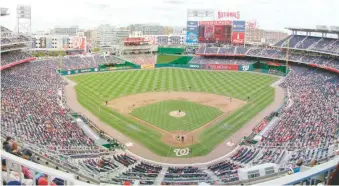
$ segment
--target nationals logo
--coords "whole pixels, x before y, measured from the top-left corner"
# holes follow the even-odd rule
[[[249,65],[243,65],[242,68],[243,71],[248,71],[249,69]]]
[[[176,156],[184,156],[188,155],[190,151],[189,148],[184,148],[186,149],[174,149],[174,151],[176,154]]]

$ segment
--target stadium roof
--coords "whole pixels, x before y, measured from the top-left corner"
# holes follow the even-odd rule
[[[284,28],[292,31],[297,31],[310,32],[325,33],[335,34],[339,34],[339,30],[323,29],[312,29],[302,28],[290,27],[286,27],[288,28]]]

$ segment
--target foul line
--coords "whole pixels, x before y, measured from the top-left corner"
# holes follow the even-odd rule
[[[149,126],[150,127],[160,131],[167,134],[172,135],[173,135],[173,134],[169,132],[154,125],[138,118],[133,116],[129,114],[124,114],[125,116],[130,117],[133,119],[138,121]]]

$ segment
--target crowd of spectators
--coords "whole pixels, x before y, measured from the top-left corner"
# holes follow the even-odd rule
[[[238,168],[247,163],[259,164],[268,162],[280,163],[290,150],[288,162],[294,162],[302,157],[308,162],[312,159],[321,160],[331,156],[331,146],[339,139],[339,135],[337,118],[339,114],[339,75],[303,67],[292,66],[292,70],[283,83],[283,87],[291,93],[290,99],[293,105],[283,108],[280,114],[280,120],[274,128],[268,131],[262,140],[251,148],[243,147],[227,160],[208,167],[223,183],[238,181]],[[70,115],[70,111],[63,104],[63,88],[66,84],[56,72],[60,64],[57,58],[51,58],[12,67],[1,72],[1,136],[14,136],[17,141],[23,141],[32,147],[47,149],[48,153],[69,155],[99,153],[100,149],[81,129],[74,121]],[[126,168],[136,165],[115,179],[122,181],[131,181],[139,179],[141,184],[153,184],[163,167],[143,162],[138,163],[137,159],[125,154],[120,154],[102,158],[94,157],[76,161],[83,167],[88,170],[91,174],[114,171],[121,165]],[[197,184],[201,182],[210,182],[210,178],[207,173],[196,167],[169,167],[161,184]],[[114,57],[108,56],[69,56],[63,58],[62,68],[66,69],[95,67],[99,64],[110,63],[117,63],[123,61]],[[220,58],[207,58],[195,57],[190,63],[235,64],[250,64],[249,60],[228,60]],[[15,142],[9,137],[3,144],[3,150],[28,159],[31,153],[28,149],[19,149]],[[259,54],[264,55],[276,55],[275,51],[262,49],[257,51],[248,50],[251,55]],[[326,60],[318,57],[299,56],[303,59],[311,58],[317,63],[322,63]],[[12,56],[18,57],[10,53],[10,56],[5,56],[5,61]],[[16,177],[21,175],[16,172],[11,172]],[[44,175],[40,175],[39,180],[46,179]],[[4,167],[7,162],[2,161]],[[30,177],[24,175],[29,181]],[[12,180],[4,180],[8,182]]]
[[[1,45],[14,44],[14,43],[27,42],[28,40],[29,39],[21,35],[20,35],[16,37],[5,37],[1,38]]]
[[[313,56],[302,54],[293,53],[289,53],[288,58],[290,60],[296,62],[307,63],[312,64],[316,64],[323,67],[327,67],[335,69],[339,69],[339,58],[333,57],[317,56]],[[259,57],[282,60],[286,60],[287,56],[287,55],[286,51],[282,51],[281,49],[275,48],[252,47],[245,48],[243,47],[236,47],[236,51],[240,51],[247,55],[247,56],[258,57]],[[220,51],[226,52],[230,51],[225,49],[213,47],[212,49],[203,47],[198,50],[204,54],[216,54],[216,55],[220,54]],[[202,64],[207,63],[213,63],[213,61],[209,60],[209,61],[205,59],[209,58],[200,58],[197,57],[193,58],[192,63],[198,63]],[[227,55],[233,55],[236,53],[232,52],[230,53],[224,53]],[[250,60],[237,60],[240,61],[245,61],[245,63]],[[217,58],[212,58],[215,59],[219,59]],[[227,61],[225,58],[224,61]],[[232,61],[233,60],[228,60],[228,61]]]
[[[169,167],[167,171],[161,184],[164,185],[197,185],[202,182],[208,183],[212,182],[208,174],[200,169],[196,167],[192,167],[188,166],[189,167]]]
[[[280,157],[286,150],[293,151],[303,154],[298,156],[304,156],[305,159],[309,160],[313,158],[319,160],[325,159],[334,154],[328,150],[339,138],[339,131],[337,130],[339,126],[338,120],[339,106],[339,75],[303,67],[292,66],[292,70],[285,80],[282,86],[291,93],[288,102],[293,103],[282,108],[280,115],[280,119],[274,128],[270,129],[258,145],[267,149],[262,157],[258,159],[258,163],[267,162],[264,160],[269,160],[269,162],[279,163]]]
[[[1,72],[1,111],[2,115],[1,120],[1,131],[2,135],[16,136],[18,141],[24,141],[29,144],[34,144],[43,148],[47,148],[51,151],[66,153],[73,153],[78,151],[85,152],[89,152],[96,151],[98,148],[91,139],[87,137],[77,124],[73,123],[69,111],[60,104],[62,98],[59,94],[65,84],[62,79],[55,71],[55,66],[47,61],[29,63],[14,67]]]
[[[36,181],[35,185],[47,185],[48,183],[48,179],[47,175],[31,170],[27,167],[21,166],[21,169],[16,169],[11,166],[12,165],[7,164],[7,160],[5,158],[1,158],[2,164],[1,176],[2,180],[2,185],[33,185],[33,182]],[[33,154],[30,149],[24,148],[19,147],[19,146],[16,140],[11,137],[7,136],[5,140],[2,144],[2,149],[6,152],[22,158],[31,161],[33,161],[32,156]],[[58,178],[52,178],[50,185],[64,185],[64,181]]]
[[[19,61],[25,59],[29,58],[32,56],[27,53],[19,50],[20,51],[16,51],[1,53],[1,66],[9,64],[13,62]]]
[[[275,46],[280,47],[286,47],[298,49],[304,49],[322,52],[335,54],[339,54],[339,40],[334,38],[325,38],[313,36],[292,35],[291,35],[275,44]]]
[[[143,162],[142,162],[133,167],[129,170],[127,172],[123,172],[122,174],[115,178],[113,179],[117,182],[115,183],[121,184],[126,181],[132,182],[132,183],[136,180],[138,180],[141,186],[142,185],[153,185],[156,179],[161,171],[163,167],[158,165],[154,165],[149,163]]]
[[[230,161],[232,160],[227,160],[215,164],[208,167],[219,179],[222,183],[216,183],[219,184],[237,181],[239,180],[238,169],[243,167],[242,166],[236,163]]]

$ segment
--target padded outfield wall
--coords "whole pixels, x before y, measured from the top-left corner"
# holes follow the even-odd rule
[[[193,57],[194,56],[189,56],[175,55],[163,54],[159,54],[157,57],[157,62],[155,63],[160,64],[188,64],[189,62]]]

